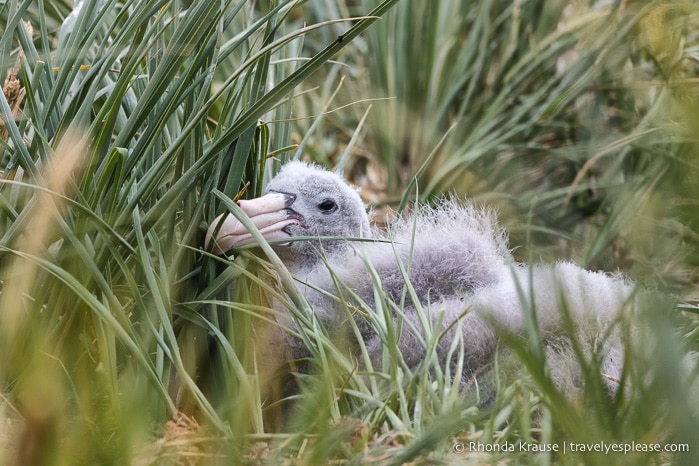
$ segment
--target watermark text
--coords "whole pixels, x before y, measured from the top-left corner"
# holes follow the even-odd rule
[[[494,453],[524,453],[528,452],[537,453],[552,452],[565,454],[569,453],[601,453],[606,455],[615,454],[648,453],[670,452],[674,453],[689,452],[689,444],[675,443],[664,444],[658,443],[646,443],[636,442],[618,443],[598,442],[590,443],[568,442],[557,443],[515,442],[489,443],[477,441],[457,442],[452,446],[455,453],[473,452]]]

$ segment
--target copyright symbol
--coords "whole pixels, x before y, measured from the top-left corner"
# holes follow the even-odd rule
[[[456,442],[453,447],[453,451],[456,453],[462,453],[464,450],[464,444],[460,442]]]

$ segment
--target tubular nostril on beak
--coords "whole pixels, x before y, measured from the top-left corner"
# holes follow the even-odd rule
[[[292,205],[295,201],[296,199],[296,195],[292,194],[284,193],[286,197],[286,207],[288,207]]]
[[[294,203],[296,199],[296,195],[294,194],[287,193],[273,190],[269,190],[268,193],[269,194],[275,193],[283,196],[284,207],[289,207]]]

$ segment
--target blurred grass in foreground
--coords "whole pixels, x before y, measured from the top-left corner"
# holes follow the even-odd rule
[[[0,40],[0,76],[12,73],[15,92],[0,97],[0,292],[0,462],[24,464],[231,464],[425,463],[694,464],[699,460],[696,373],[682,369],[688,354],[699,349],[696,310],[676,311],[672,299],[647,304],[640,317],[654,330],[658,350],[652,354],[630,347],[629,388],[609,402],[594,382],[573,400],[559,392],[536,357],[541,349],[510,340],[497,367],[461,396],[434,358],[412,374],[386,349],[387,368],[364,374],[315,321],[302,296],[282,297],[279,285],[292,280],[271,260],[244,251],[232,262],[200,254],[204,227],[231,201],[213,194],[217,188],[231,198],[248,182],[246,196],[259,195],[275,167],[269,156],[289,157],[292,139],[313,159],[345,167],[379,203],[414,197],[413,175],[422,197],[451,191],[499,205],[524,259],[571,257],[590,268],[622,269],[649,286],[681,294],[695,289],[697,263],[698,21],[695,1],[598,3],[549,1],[422,2],[413,0],[377,2],[182,2],[105,0],[85,3],[73,17],[64,2],[7,2],[0,5],[0,17],[7,26]],[[314,355],[292,408],[283,408],[276,370],[275,327],[268,297],[274,294],[287,303]],[[590,442],[688,443],[691,452],[628,455],[454,452],[455,445],[473,440],[488,444]],[[357,40],[354,36],[374,19],[324,24],[329,19],[383,13],[396,6]],[[589,380],[599,380],[598,363],[585,360]],[[358,104],[326,115],[322,112],[359,100]]]

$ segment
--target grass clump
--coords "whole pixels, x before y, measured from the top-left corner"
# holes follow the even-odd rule
[[[697,456],[696,370],[685,370],[698,343],[696,308],[667,299],[644,303],[638,324],[653,329],[654,352],[628,339],[627,387],[609,400],[594,381],[574,398],[552,382],[540,357],[542,347],[514,338],[503,342],[493,366],[460,394],[449,370],[432,354],[421,367],[409,370],[391,350],[395,337],[386,331],[383,367],[369,367],[350,355],[320,324],[276,256],[243,251],[230,261],[201,251],[205,228],[236,196],[257,197],[282,160],[296,154],[345,169],[376,205],[405,206],[418,186],[421,199],[449,191],[499,206],[521,259],[571,258],[592,269],[621,270],[661,295],[691,297],[697,279],[696,152],[697,9],[695,0],[633,2],[480,1],[428,2],[397,0],[354,2],[182,2],[105,0],[80,2],[80,9],[63,2],[8,1],[0,5],[0,17],[6,27],[0,39],[0,76],[6,78],[0,108],[0,462],[12,464],[215,464],[220,463],[373,464],[498,462],[556,464],[696,464]],[[297,324],[294,330],[312,353],[295,395],[285,391],[283,357],[273,349],[281,328],[270,300],[285,302]],[[689,445],[689,452],[656,451],[609,455],[570,446],[632,444]],[[402,304],[383,299],[362,310],[380,319],[402,310]],[[519,444],[568,446],[567,451],[519,451]],[[600,361],[580,359],[588,380],[598,379]],[[497,451],[478,452],[477,445],[504,446]],[[344,311],[351,315],[362,304],[347,302]],[[439,335],[424,335],[427,345]]]

